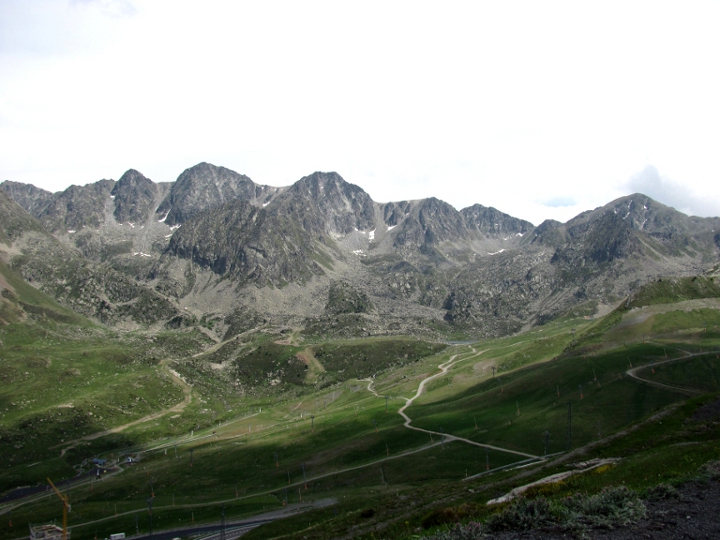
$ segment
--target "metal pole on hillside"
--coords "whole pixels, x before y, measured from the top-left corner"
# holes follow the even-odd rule
[[[153,531],[153,521],[152,506],[152,502],[153,498],[151,497],[147,499],[147,500],[149,515],[149,539],[152,539]]]
[[[225,505],[224,503],[222,507],[221,518],[221,525],[220,540],[226,540],[226,531],[225,510]]]
[[[572,444],[572,402],[568,401],[567,423],[566,434],[566,451],[570,451]]]

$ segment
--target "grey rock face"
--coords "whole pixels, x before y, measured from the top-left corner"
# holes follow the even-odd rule
[[[383,221],[390,227],[396,227],[400,222],[409,212],[412,204],[408,201],[402,201],[400,202],[390,202],[383,205]]]
[[[296,222],[307,232],[319,234],[337,234],[344,235],[356,230],[366,231],[374,228],[375,220],[375,206],[368,194],[359,187],[346,181],[336,173],[316,172],[299,180],[273,202],[269,209],[284,214]]]
[[[71,186],[64,191],[56,194],[40,213],[37,217],[50,232],[57,232],[71,230],[79,230],[85,227],[97,228],[104,223],[104,217],[105,203],[115,184],[115,180],[103,180],[83,186]]]
[[[434,246],[445,241],[461,241],[470,239],[470,233],[460,213],[447,203],[435,198],[430,198],[417,201],[409,206],[407,214],[398,228],[395,238],[394,245],[399,248],[419,248],[423,246]]]
[[[111,194],[114,198],[114,217],[119,222],[145,222],[153,209],[152,207],[157,193],[157,186],[143,175],[134,169],[130,169],[120,178],[113,188]]]
[[[0,243],[10,246],[16,240],[26,233],[35,232],[46,234],[41,224],[2,190],[0,190]]]
[[[554,318],[583,303],[583,314],[599,303],[615,302],[658,276],[692,276],[717,267],[720,260],[720,218],[691,218],[638,193],[581,214],[566,223],[549,220],[538,226],[479,204],[458,211],[438,198],[378,204],[367,193],[335,173],[316,172],[283,189],[259,186],[243,175],[204,162],[183,172],[173,185],[157,184],[130,169],[117,183],[107,180],[53,194],[5,181],[0,190],[14,195],[41,220],[42,225],[6,199],[7,215],[0,242],[22,242],[25,234],[40,234],[43,224],[65,243],[61,246],[48,240],[41,250],[31,245],[24,247],[21,272],[76,310],[106,321],[181,320],[170,298],[182,298],[201,309],[213,309],[217,302],[205,296],[215,288],[221,292],[218,320],[253,309],[257,320],[316,320],[316,328],[336,332],[342,326],[351,335],[390,332],[420,332],[443,323],[479,336],[503,335]],[[181,324],[192,324],[192,315],[186,314]]]
[[[302,281],[313,275],[322,274],[322,269],[312,260],[313,248],[312,243],[296,222],[276,211],[270,212],[254,206],[247,201],[236,200],[212,211],[203,212],[186,222],[172,237],[168,249],[168,254],[187,259],[200,266],[211,270],[219,276],[227,276],[242,283],[250,282],[262,285],[281,286],[289,282]]]
[[[578,223],[568,224],[567,231],[570,241],[558,248],[551,262],[556,263],[560,262],[583,265],[589,262],[599,264],[642,254],[643,250],[643,245],[633,230],[631,224],[612,212],[607,212],[592,221],[582,221]]]
[[[78,313],[109,324],[153,325],[178,315],[180,311],[173,304],[156,292],[106,266],[92,264],[47,232],[37,220],[4,194],[0,192],[0,240],[7,245],[9,239],[22,254],[9,258],[10,266],[28,282],[55,298],[63,304]]]
[[[239,199],[257,201],[264,203],[266,199],[274,194],[275,189],[267,186],[258,186],[248,177],[225,168],[206,163],[201,163],[184,171],[173,185],[169,193],[157,209],[159,219],[166,215],[165,222],[169,225],[181,224],[202,211],[218,207],[232,200]]]
[[[527,221],[515,218],[492,207],[488,207],[478,204],[460,210],[460,212],[469,229],[478,231],[482,235],[490,237],[501,237],[511,235],[518,235],[522,236],[534,228],[533,224]]]
[[[554,220],[545,220],[531,232],[530,243],[541,245],[553,246],[558,247],[566,241],[566,237],[565,230],[561,222]]]
[[[38,188],[32,185],[9,181],[5,181],[0,184],[0,191],[2,191],[33,216],[37,216],[47,205],[53,197],[52,193],[43,189]]]

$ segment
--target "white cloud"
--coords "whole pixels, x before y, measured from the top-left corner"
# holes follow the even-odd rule
[[[720,143],[720,83],[712,68],[720,62],[719,4],[705,1],[682,6],[652,2],[613,3],[537,2],[490,3],[368,2],[361,3],[268,1],[255,3],[97,0],[0,1],[0,178],[28,182],[53,190],[119,175],[132,166],[156,181],[172,181],[186,168],[204,160],[245,173],[259,183],[284,186],[315,170],[334,170],[381,201],[437,196],[460,208],[479,202],[538,223],[547,217],[564,220],[628,192],[628,178],[650,163],[705,200],[719,180],[713,160]]]
[[[702,194],[692,191],[687,187],[661,175],[655,166],[649,165],[629,180],[627,187],[629,191],[642,193],[662,203],[673,207],[687,214],[707,217],[720,215],[720,197],[715,189]]]
[[[137,15],[137,9],[131,0],[70,0],[70,3],[74,5],[87,6],[98,9],[104,14],[113,17],[125,17]]]

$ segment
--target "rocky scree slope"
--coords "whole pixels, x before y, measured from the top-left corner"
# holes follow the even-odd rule
[[[154,291],[107,266],[93,264],[48,233],[41,223],[4,194],[0,192],[0,257],[27,282],[40,289],[77,313],[107,324],[118,325],[133,328],[162,324],[171,319],[184,316],[174,304]]]
[[[538,226],[478,204],[459,211],[437,198],[376,204],[362,189],[343,180],[337,173],[313,173],[288,187],[276,188],[257,185],[244,175],[203,162],[184,171],[173,184],[157,184],[130,169],[118,182],[107,180],[53,194],[6,181],[0,189],[14,196],[59,238],[70,239],[70,227],[86,227],[69,243],[87,258],[130,276],[138,287],[149,286],[205,313],[210,305],[219,318],[246,309],[271,307],[283,318],[302,322],[311,305],[314,317],[335,317],[337,301],[331,299],[340,282],[369,308],[357,312],[358,325],[369,326],[368,332],[391,332],[399,313],[483,335],[501,335],[550,319],[582,305],[589,315],[597,304],[618,301],[641,284],[663,275],[682,276],[700,274],[719,262],[720,218],[690,218],[641,194],[624,197],[563,223],[547,221]]]

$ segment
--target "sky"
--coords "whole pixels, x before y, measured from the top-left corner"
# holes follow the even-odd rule
[[[204,161],[246,174],[257,183],[283,187],[315,171],[335,171],[381,202],[437,197],[460,209],[478,202],[537,224],[550,217],[562,221],[624,195],[641,192],[691,215],[720,216],[720,173],[716,162],[720,145],[720,0],[680,2],[612,0],[594,2],[366,0],[359,2],[318,1],[50,0],[0,0],[0,179],[29,183],[53,191],[119,176],[134,167],[155,182],[173,181],[187,168]]]

